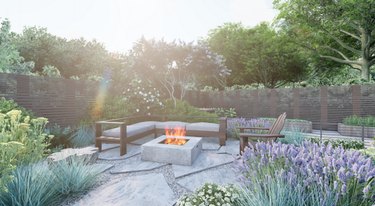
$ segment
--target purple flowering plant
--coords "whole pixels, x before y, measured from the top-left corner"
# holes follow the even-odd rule
[[[374,204],[375,194],[375,168],[374,164],[370,158],[355,150],[346,150],[341,147],[333,148],[331,144],[325,145],[320,145],[305,140],[301,146],[290,144],[257,142],[254,147],[250,144],[245,150],[240,158],[236,161],[235,166],[236,170],[241,174],[240,178],[246,187],[251,188],[257,188],[265,191],[257,191],[267,194],[267,186],[256,187],[255,185],[264,184],[276,179],[286,184],[291,188],[301,188],[306,198],[310,198],[321,199],[318,205],[370,205]],[[316,194],[314,195],[305,195],[307,194]]]

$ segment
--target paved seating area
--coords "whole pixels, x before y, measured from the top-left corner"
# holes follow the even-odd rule
[[[151,136],[130,143],[128,147],[128,154],[121,156],[119,154],[119,145],[103,144],[103,150],[99,155],[98,164],[104,164],[108,165],[108,169],[104,175],[106,179],[105,183],[94,189],[72,205],[153,205],[158,206],[173,205],[182,194],[192,192],[201,186],[206,182],[210,182],[220,184],[227,184],[229,183],[238,184],[235,173],[232,169],[232,164],[239,151],[239,140],[228,140],[226,146],[219,146],[217,138],[204,138],[202,146],[203,150],[192,166],[185,166],[144,161],[140,159],[141,145],[142,144],[154,138]]]

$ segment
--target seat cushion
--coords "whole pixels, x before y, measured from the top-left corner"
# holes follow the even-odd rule
[[[127,137],[128,137],[143,133],[144,132],[150,131],[155,129],[155,122],[149,121],[151,122],[142,122],[130,125],[127,126]],[[106,136],[116,137],[120,137],[120,127],[116,127],[118,128],[115,128],[103,131],[103,135]]]
[[[186,125],[186,130],[189,131],[204,131],[215,132],[219,132],[219,124],[203,122],[199,122],[195,123],[191,123]]]
[[[164,122],[156,122],[155,124],[155,128],[158,129],[162,129],[171,128],[180,127],[185,128],[187,124],[186,122],[176,121],[168,121]]]

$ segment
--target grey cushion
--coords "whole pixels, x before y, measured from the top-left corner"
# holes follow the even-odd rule
[[[153,130],[155,127],[155,122],[149,121],[151,122],[142,122],[130,125],[127,126],[127,136],[132,136],[145,132]],[[120,136],[120,127],[118,127],[116,128],[103,131],[103,135],[105,136],[118,137]]]
[[[197,122],[199,123],[191,123],[186,125],[186,130],[189,131],[204,131],[215,132],[219,132],[219,124],[211,123],[201,122]]]
[[[156,122],[155,124],[155,128],[158,129],[163,129],[170,128],[170,129],[175,127],[179,127],[186,128],[184,127],[188,124],[186,122],[174,121],[168,121],[166,122]]]

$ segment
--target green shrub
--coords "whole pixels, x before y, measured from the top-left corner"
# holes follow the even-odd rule
[[[49,144],[49,138],[44,132],[45,126],[48,121],[46,118],[41,117],[32,119],[28,116],[24,116],[21,110],[12,110],[6,113],[0,113],[0,176],[2,177],[0,180],[0,187],[7,181],[10,179],[10,172],[18,166],[18,165],[31,163],[40,160],[48,152],[47,148]]]
[[[33,118],[34,116],[32,112],[24,108],[19,106],[14,100],[8,100],[3,97],[1,97],[0,100],[0,113],[6,114],[7,113],[12,110],[20,110],[21,112],[21,116],[20,118],[22,122],[28,115],[30,117],[28,118]]]
[[[356,140],[350,140],[332,139],[324,139],[323,142],[324,145],[328,145],[330,143],[334,148],[340,146],[341,146],[345,149],[364,149],[364,142]],[[308,140],[314,143],[320,144],[320,139],[318,138],[308,138]]]
[[[53,137],[51,140],[51,143],[48,148],[55,151],[57,150],[57,151],[62,149],[71,147],[72,145],[70,141],[70,137],[72,136],[73,130],[72,131],[71,127],[67,127],[63,128],[56,124],[51,127],[47,129],[46,130],[47,133],[54,136]]]
[[[235,187],[231,185],[225,186],[221,186],[216,184],[210,183],[206,183],[206,184],[194,192],[194,194],[190,195],[185,195],[180,198],[177,203],[177,206],[183,206],[202,205],[206,206],[211,205],[232,205],[238,200],[239,196],[238,191]]]
[[[177,103],[175,107],[173,100],[166,100],[164,103],[164,108],[159,112],[156,114],[166,115],[170,115],[173,120],[180,121],[190,121],[197,122],[201,121],[208,122],[212,122],[217,123],[219,118],[216,114],[203,111],[202,111],[195,107],[190,105],[189,103],[185,101],[177,100]],[[195,118],[190,118],[193,117]]]
[[[235,108],[231,108],[227,109],[223,108],[215,108],[214,110],[216,114],[220,117],[228,117],[233,118],[237,116],[237,114],[235,110]]]
[[[354,115],[347,117],[343,119],[343,123],[347,125],[358,126],[375,127],[375,116],[360,117],[355,115]]]
[[[101,105],[94,103],[93,104],[89,106],[87,114],[89,114],[89,116],[82,118],[87,121],[91,121],[106,120],[120,118],[129,115],[134,112],[134,105],[126,100],[124,97],[120,96],[114,96],[110,95],[105,98],[105,99],[103,104]]]
[[[285,135],[285,137],[283,138],[278,138],[277,141],[282,143],[285,144],[289,144],[300,145],[304,142],[306,138],[304,134],[303,136],[303,133],[296,131],[284,131],[281,133]]]

